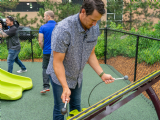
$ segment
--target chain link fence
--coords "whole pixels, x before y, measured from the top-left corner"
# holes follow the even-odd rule
[[[120,31],[107,28],[108,29],[100,29],[101,33],[101,34],[98,38],[97,44],[95,48],[95,52],[100,64],[104,64],[105,63],[113,67],[122,75],[128,75],[131,82],[135,81],[139,79],[156,70],[160,70],[160,39],[144,36],[137,34]],[[21,45],[21,51],[19,55],[20,60],[30,61],[34,62],[34,59],[41,59],[43,54],[38,42],[38,36],[39,30],[21,31],[23,30],[19,31],[19,37]],[[7,60],[7,54],[8,56],[7,47],[4,39],[1,45],[1,59]],[[152,86],[153,87],[160,100],[160,93],[159,91],[160,87],[159,82]],[[145,92],[146,97],[148,97]]]
[[[37,30],[33,30],[29,31],[19,31],[19,37],[21,44],[21,51],[19,55],[19,58],[22,60],[31,61],[31,58],[33,63],[34,59],[35,58],[42,58],[42,51],[40,47],[39,46],[38,39],[38,35],[39,31]]]
[[[129,76],[129,80],[132,82],[133,82],[140,79],[154,71],[159,70],[160,70],[160,39],[155,38],[146,36],[143,36],[139,34],[130,33],[122,31],[111,29],[108,28],[103,30],[107,31],[105,32],[106,36],[105,48],[106,51],[105,51],[104,55],[106,55],[105,60],[106,64],[112,67],[118,71],[122,76],[127,75]],[[152,87],[160,100],[160,81],[155,84]],[[148,94],[147,96],[146,92],[143,92],[144,96],[149,99]]]
[[[18,33],[19,38],[21,46],[21,50],[19,54],[19,59],[21,60],[30,61],[34,61],[34,58],[42,58],[42,51],[40,47],[39,46],[38,39],[38,35],[39,31],[37,30],[32,30],[28,29],[30,30],[19,30]],[[0,55],[1,60],[6,60],[8,55],[8,52],[6,43],[6,39],[1,39],[1,43],[0,41],[1,47],[1,57]]]
[[[95,48],[95,52],[100,64],[106,64],[117,74],[119,74],[116,76],[121,76],[128,75],[130,81],[125,81],[129,84],[134,81],[138,80],[152,72],[156,70],[160,70],[160,39],[155,38],[151,37],[143,36],[139,34],[131,33],[125,31],[121,31],[113,29],[107,28],[102,28],[104,29],[100,29],[101,33],[99,37],[98,36],[97,44]],[[34,62],[34,59],[38,58],[42,59],[42,51],[40,47],[39,46],[38,39],[38,35],[39,31],[37,30],[32,30],[24,31],[20,30],[19,33],[19,37],[21,45],[21,51],[19,55],[20,60],[30,61]],[[4,38],[2,43],[1,44],[1,58],[2,60],[6,60],[8,54],[5,39]],[[160,100],[160,81],[155,84],[152,87]],[[143,98],[147,101],[149,105],[153,107],[153,103],[152,105],[151,102],[148,102],[149,97],[146,92],[143,92]]]

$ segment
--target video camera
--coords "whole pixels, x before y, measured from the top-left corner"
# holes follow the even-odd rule
[[[4,18],[5,19],[0,18],[0,23],[2,24],[2,28],[4,32],[8,30],[9,29],[7,25],[6,24],[6,19]],[[14,20],[14,24],[18,29],[19,25],[18,21]],[[0,43],[2,43],[2,38],[0,36]]]
[[[8,28],[6,25],[5,19],[1,19],[0,17],[0,23],[2,24],[2,28],[3,30],[7,30]]]
[[[6,24],[6,19],[4,18],[5,19],[0,18],[0,22],[2,25],[2,29],[5,30],[3,31],[8,30],[8,26]],[[19,25],[18,21],[14,20],[14,24],[18,29]]]

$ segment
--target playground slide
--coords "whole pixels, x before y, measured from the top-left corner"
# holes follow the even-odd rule
[[[22,97],[22,93],[24,90],[28,90],[32,88],[33,87],[32,80],[30,78],[17,75],[10,73],[0,68],[0,99],[9,100],[16,100]]]
[[[21,98],[22,94],[22,87],[18,85],[5,82],[1,81],[0,82],[0,99],[9,100],[16,100]]]

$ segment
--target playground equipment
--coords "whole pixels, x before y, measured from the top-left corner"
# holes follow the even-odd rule
[[[65,101],[64,109],[63,107],[61,110],[61,114],[64,115],[67,113],[67,107],[66,109],[67,103],[67,101]],[[120,80],[125,79],[123,80],[128,80],[128,76],[126,74],[125,76],[121,78],[117,78],[113,80]],[[89,99],[91,94],[95,87],[99,85],[101,83],[105,81],[103,81],[99,83],[92,89],[88,98],[88,103],[89,101]],[[71,112],[73,113],[71,114],[75,115],[80,112],[76,111],[78,110],[75,110]],[[89,105],[90,107],[90,102]],[[84,109],[84,108],[83,107],[83,109]]]
[[[32,88],[33,87],[32,80],[30,78],[17,75],[10,73],[0,68],[0,99],[9,100],[16,100],[21,98],[22,97],[22,93],[24,90],[28,90]]]
[[[113,112],[131,100],[136,97],[144,91],[146,91],[150,98],[152,102],[153,103],[159,119],[160,120],[160,102],[156,94],[152,88],[151,86],[155,83],[159,81],[160,79],[160,69],[159,71],[155,71],[148,75],[137,81],[132,83],[118,91],[102,100],[80,112],[76,111],[71,111],[70,114],[73,113],[72,115],[67,117],[67,120],[99,120],[105,117]],[[123,99],[121,98],[131,92],[133,93]],[[118,100],[122,99],[121,100],[121,101]]]

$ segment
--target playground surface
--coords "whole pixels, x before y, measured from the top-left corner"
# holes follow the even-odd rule
[[[54,101],[52,93],[52,90],[44,95],[41,95],[40,92],[42,89],[42,63],[40,62],[23,62],[27,68],[28,72],[19,74],[15,72],[20,69],[19,68],[15,63],[14,65],[13,74],[15,74],[31,78],[33,83],[33,87],[31,90],[23,91],[23,93],[22,97],[18,100],[12,101],[4,100],[0,100],[0,108],[1,106],[0,115],[0,119],[3,120],[52,120],[52,113],[53,109]],[[142,94],[137,97],[133,99],[129,102],[112,113],[104,118],[102,119],[105,120],[158,120],[158,118],[155,110],[151,101],[148,99]],[[103,83],[97,86],[92,93],[90,99],[90,104],[92,105],[110,95],[121,89],[131,83],[127,80],[118,80],[113,83],[109,84],[107,84]],[[86,108],[89,107],[88,102],[88,98],[90,93],[94,86],[98,84],[101,80],[97,74],[94,71],[87,63],[86,65],[83,72],[83,79],[82,96],[82,100],[81,104],[82,108]],[[122,75],[113,68],[108,65],[102,64],[101,65],[102,69],[103,67],[104,72],[110,74],[114,77],[116,78],[123,77],[123,75]],[[7,70],[7,62],[3,61],[4,62],[0,61],[0,66],[3,70]]]

